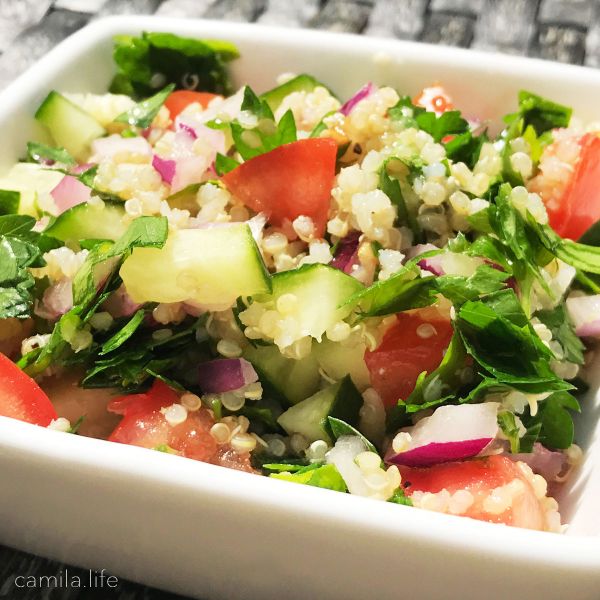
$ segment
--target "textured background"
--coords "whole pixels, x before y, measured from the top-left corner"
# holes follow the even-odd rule
[[[600,0],[53,0],[0,0],[0,89],[61,40],[93,19],[112,14],[153,14],[188,18],[201,17],[360,33],[530,56],[596,67],[600,66]],[[103,590],[19,590],[13,585],[16,575],[59,575],[66,566],[0,546],[0,599],[29,598],[39,600],[103,600],[111,597],[126,600],[173,600],[175,596],[123,581],[114,593]],[[88,578],[83,572],[69,568],[69,573]]]
[[[0,0],[0,87],[2,87],[58,42],[94,18],[114,14],[155,14],[163,16],[202,17],[274,24],[292,27],[310,27],[327,30],[353,32],[504,52],[592,66],[600,66],[600,0],[53,0]]]

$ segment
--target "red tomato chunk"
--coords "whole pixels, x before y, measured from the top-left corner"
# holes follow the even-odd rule
[[[33,379],[27,375],[5,355],[0,353],[0,416],[10,417],[41,426],[48,426],[50,422],[58,417],[57,413],[48,397]]]
[[[281,226],[287,221],[292,223],[298,216],[306,216],[311,218],[315,226],[315,237],[322,237],[325,231],[335,173],[337,146],[334,140],[325,138],[313,138],[290,143],[279,147],[267,153],[254,157],[223,176],[223,181],[228,189],[246,205],[255,211],[266,213],[272,225]]]
[[[396,405],[399,399],[406,399],[414,389],[418,375],[424,371],[430,372],[438,367],[450,342],[453,332],[450,320],[445,318],[436,310],[417,310],[398,314],[396,323],[387,331],[379,347],[365,353],[365,360],[371,376],[372,385],[382,398],[385,405],[389,407]]]

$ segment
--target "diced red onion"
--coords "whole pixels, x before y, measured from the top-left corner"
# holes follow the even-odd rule
[[[196,183],[200,183],[203,179],[204,174],[213,158],[201,156],[193,155],[176,160],[175,174],[172,180],[171,187],[171,192],[174,193],[185,188],[189,185]]]
[[[221,393],[239,389],[249,384],[258,381],[258,376],[252,365],[246,360],[242,358],[234,358],[226,359],[218,359],[199,364],[198,372],[198,379],[199,385],[203,392],[208,393]]]
[[[590,296],[572,296],[566,299],[567,310],[575,328],[576,334],[581,337],[600,337],[600,295],[592,295]]]
[[[41,303],[37,304],[35,313],[42,318],[52,321],[56,320],[70,310],[73,306],[72,283],[72,279],[62,279],[55,284],[47,288],[44,292]]]
[[[498,403],[489,402],[481,404],[470,404],[443,406],[438,408],[431,416],[421,419],[415,426],[401,430],[410,434],[411,438],[407,450],[396,454],[391,447],[384,460],[389,463],[413,467],[425,467],[440,463],[464,459],[479,455],[493,442],[499,431],[497,420]]]
[[[424,244],[418,244],[410,248],[406,252],[406,258],[410,260],[422,254],[432,251],[439,250],[438,246],[428,243]]]
[[[197,139],[197,135],[195,130],[194,127],[189,124],[184,122],[183,120],[177,119],[177,128],[182,131],[186,133],[187,135],[193,139]]]
[[[70,170],[70,173],[74,175],[79,175],[83,173],[88,170],[96,164],[93,163],[84,163],[82,164],[73,166]]]
[[[75,177],[66,174],[50,193],[60,213],[72,207],[90,200],[91,194],[91,189],[82,183]]]
[[[152,149],[147,140],[140,136],[129,138],[125,138],[117,134],[114,134],[107,137],[99,138],[92,142],[93,162],[100,162],[102,159],[109,158],[121,153],[128,153],[148,156],[152,154]]]
[[[432,256],[421,260],[417,263],[420,268],[431,273],[436,276],[441,276],[445,274],[444,270],[441,264],[441,258],[438,254],[437,256]]]
[[[428,271],[437,276],[445,275],[442,267],[440,254],[434,256],[428,257],[421,260],[417,264],[422,269]],[[409,260],[431,251],[439,250],[439,248],[432,244],[418,244],[407,251],[406,255]]]
[[[109,296],[102,306],[105,311],[109,312],[113,318],[126,317],[133,315],[142,305],[133,301],[127,292],[124,285],[121,285],[118,289]]]
[[[177,120],[177,129],[173,139],[171,158],[161,158],[162,161],[171,161],[166,168],[153,161],[153,165],[161,175],[164,181],[170,184],[172,194],[183,189],[189,185],[203,181],[207,171],[214,162],[217,152],[225,153],[226,149],[225,136],[222,131],[212,129],[207,127],[200,122],[188,117],[184,120]],[[196,154],[194,150],[194,145],[197,140],[206,144],[206,149],[202,155]]]
[[[506,453],[506,456],[516,461],[521,461],[529,465],[532,470],[543,477],[548,482],[557,481],[561,481],[570,468],[570,464],[565,453],[558,451],[553,451],[546,448],[538,442],[535,442],[532,453],[520,453],[516,454]]]
[[[192,141],[199,139],[206,142],[206,144],[216,152],[223,154],[226,152],[225,141],[225,135],[223,131],[207,127],[204,122],[196,118],[189,116],[178,116],[176,120],[176,130],[178,134],[187,136]]]
[[[345,115],[349,115],[358,103],[370,95],[377,90],[377,87],[370,82],[369,82],[357,91],[347,102],[342,105],[339,112]]]
[[[335,256],[331,262],[330,265],[348,274],[352,273],[352,268],[358,261],[358,251],[360,232],[356,231],[352,231],[346,236],[340,239]]]
[[[164,159],[154,153],[152,161],[152,165],[157,172],[161,175],[162,180],[170,185],[172,182],[175,175],[176,169],[176,161],[168,159]]]

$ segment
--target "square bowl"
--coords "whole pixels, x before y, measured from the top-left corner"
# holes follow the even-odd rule
[[[561,507],[569,528],[564,535],[513,529],[254,476],[135,447],[67,435],[0,417],[0,542],[87,568],[104,569],[137,581],[201,598],[345,598],[478,599],[483,595],[490,600],[510,598],[598,600],[600,587],[600,520],[596,514],[600,495],[599,368],[591,373],[592,387],[578,425],[578,440],[586,451],[585,463],[563,492]],[[587,121],[596,117],[600,83],[600,72],[533,60],[365,37],[220,22],[142,17],[114,17],[96,21],[64,41],[0,95],[0,128],[4,133],[0,151],[0,173],[21,157],[26,141],[40,136],[32,114],[49,90],[104,93],[112,76],[112,36],[119,33],[138,34],[143,30],[168,31],[185,36],[228,39],[238,45],[242,56],[231,68],[235,85],[248,83],[260,91],[270,88],[281,72],[308,72],[324,81],[344,99],[367,81],[390,85],[411,95],[427,84],[441,80],[466,114],[495,120],[515,106],[518,89],[526,88],[574,107],[576,115]]]

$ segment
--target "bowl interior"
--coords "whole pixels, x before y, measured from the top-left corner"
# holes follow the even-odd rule
[[[133,25],[131,20],[109,19],[80,31],[62,44],[0,95],[0,127],[4,133],[0,151],[0,175],[23,155],[26,141],[45,138],[33,118],[34,111],[50,89],[74,92],[105,92],[114,70],[112,59],[112,35],[119,33],[139,34],[143,30],[162,30],[190,36],[226,39],[237,43],[242,57],[232,65],[232,74],[236,85],[249,84],[258,92],[274,87],[276,77],[282,73],[308,72],[324,82],[344,100],[367,81],[395,87],[399,92],[413,95],[426,85],[437,82],[443,83],[465,115],[499,125],[501,116],[515,109],[518,90],[525,88],[572,106],[577,116],[587,122],[599,117],[596,100],[600,95],[600,72],[586,69],[539,61],[387,40],[307,31],[290,37],[284,30],[215,22],[166,19],[157,20],[141,17]],[[576,441],[587,451],[584,464],[559,494],[564,520],[570,524],[569,535],[600,536],[600,521],[596,517],[596,500],[600,494],[600,445],[598,427],[600,412],[600,362],[596,360],[590,371],[591,390],[583,404],[583,412],[577,419]]]

